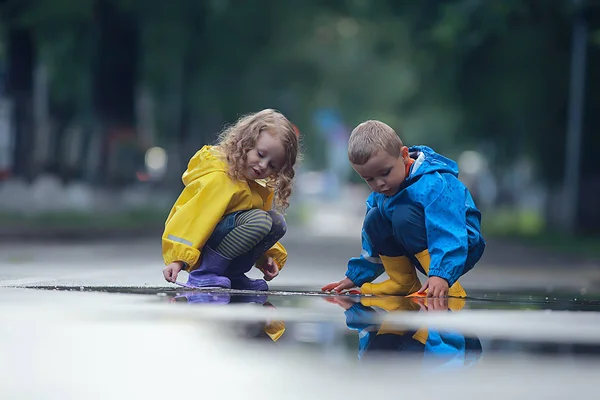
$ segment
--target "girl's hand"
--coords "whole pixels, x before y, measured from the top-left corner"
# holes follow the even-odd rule
[[[178,274],[183,268],[183,264],[177,261],[170,264],[166,267],[164,268],[163,273],[165,280],[169,282],[175,283],[177,279]]]
[[[276,261],[271,257],[268,257],[267,261],[262,269],[264,276],[263,278],[267,281],[271,281],[273,279],[279,274],[279,268]]]

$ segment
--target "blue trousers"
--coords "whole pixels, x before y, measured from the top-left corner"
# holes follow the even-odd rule
[[[415,255],[427,249],[428,244],[424,210],[416,204],[398,204],[393,213],[391,220],[385,217],[377,207],[373,207],[366,215],[363,227],[374,249],[377,254],[390,257],[401,256],[407,256],[421,271],[425,273]],[[467,226],[469,244],[468,245],[468,254],[465,267],[465,272],[471,269],[479,260],[482,256],[485,244],[481,234]]]

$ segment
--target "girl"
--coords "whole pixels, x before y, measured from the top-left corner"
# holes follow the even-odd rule
[[[205,146],[192,157],[182,178],[185,188],[176,201],[167,219],[162,239],[162,252],[166,268],[162,271],[166,280],[187,287],[216,287],[263,291],[268,289],[267,282],[277,276],[287,259],[287,251],[278,241],[285,234],[286,224],[283,216],[271,208],[276,207],[283,211],[288,207],[295,173],[294,166],[298,157],[298,133],[294,125],[278,111],[268,109],[243,117],[220,134],[218,146]],[[245,274],[255,265],[264,273],[264,279],[250,279]],[[190,273],[186,284],[177,282],[177,275],[183,269]]]

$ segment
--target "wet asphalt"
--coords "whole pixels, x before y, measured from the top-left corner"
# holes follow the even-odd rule
[[[153,398],[182,395],[230,395],[245,398],[318,398],[349,394],[356,396],[422,396],[425,386],[428,394],[450,398],[562,398],[574,392],[593,396],[600,365],[600,295],[597,266],[586,262],[556,259],[518,264],[519,258],[491,257],[462,280],[470,295],[467,299],[418,299],[322,294],[317,288],[342,276],[346,259],[358,246],[354,241],[296,236],[286,243],[291,255],[289,264],[267,293],[217,290],[186,291],[162,281],[160,257],[155,241],[140,240],[127,243],[98,243],[15,245],[0,247],[0,319],[0,352],[5,355],[0,362],[0,393],[2,398]],[[503,255],[503,248],[495,248],[490,253]]]

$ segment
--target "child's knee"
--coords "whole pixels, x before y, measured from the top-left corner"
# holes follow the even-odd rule
[[[285,219],[282,214],[274,210],[267,211],[267,213],[270,218],[272,222],[270,233],[275,236],[280,238],[284,236],[287,230],[287,225]]]
[[[372,207],[368,212],[364,219],[363,228],[365,232],[372,242],[377,242],[377,239],[385,229],[385,225],[383,217],[381,213],[377,207]]]
[[[415,254],[420,252],[427,248],[427,234],[425,224],[425,219],[424,210],[416,204],[398,204],[395,209],[392,216],[392,223],[394,231],[394,235],[401,244],[411,253]]]
[[[469,243],[469,246],[467,258],[467,263],[473,266],[480,261],[483,255],[486,246],[486,242],[482,239],[473,243]]]
[[[242,225],[248,227],[260,237],[264,237],[270,232],[272,228],[273,222],[271,215],[267,212],[262,210],[254,209],[249,211],[242,214],[237,222],[238,227]]]

